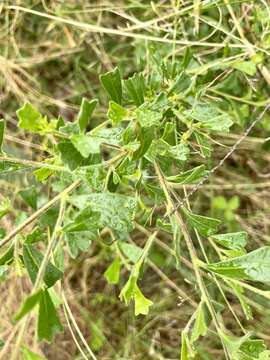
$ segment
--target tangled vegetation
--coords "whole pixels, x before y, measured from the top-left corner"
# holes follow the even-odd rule
[[[140,2],[125,0],[114,2],[29,1],[5,2],[0,7],[1,42],[0,55],[1,112],[0,129],[0,284],[2,295],[0,330],[0,359],[23,360],[56,359],[200,359],[265,360],[270,358],[269,307],[270,246],[269,241],[269,170],[269,91],[270,5],[265,1],[172,1]]]

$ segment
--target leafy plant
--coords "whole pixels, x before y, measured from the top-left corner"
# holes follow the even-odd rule
[[[68,257],[77,260],[81,253],[86,253],[95,243],[101,243],[109,254],[110,264],[104,274],[108,284],[116,286],[120,300],[126,305],[134,307],[135,316],[148,315],[155,306],[155,298],[148,295],[142,281],[159,235],[166,231],[173,243],[174,266],[180,274],[183,266],[182,253],[189,256],[193,272],[190,277],[200,300],[193,303],[196,308],[182,331],[181,360],[195,358],[199,352],[201,338],[216,334],[227,359],[264,359],[270,355],[262,340],[251,337],[245,330],[226,297],[227,292],[239,300],[247,320],[252,317],[245,294],[245,288],[269,299],[269,291],[261,288],[261,283],[267,285],[270,272],[270,252],[267,246],[246,253],[247,235],[244,231],[224,233],[221,220],[210,217],[206,209],[203,214],[198,214],[188,199],[214,171],[210,166],[212,158],[212,140],[219,133],[227,133],[237,121],[232,105],[206,96],[208,82],[200,81],[198,73],[194,73],[193,56],[189,49],[183,54],[181,62],[163,61],[161,67],[153,53],[153,71],[147,75],[140,71],[123,80],[119,67],[100,76],[100,83],[108,95],[107,119],[95,126],[91,121],[98,107],[97,99],[90,100],[83,98],[78,115],[73,123],[61,117],[55,119],[44,115],[30,103],[25,103],[17,112],[18,126],[21,130],[35,134],[44,146],[46,157],[42,161],[15,159],[8,151],[2,152],[5,127],[4,120],[0,122],[1,169],[12,172],[18,169],[30,169],[37,186],[46,186],[51,189],[50,200],[42,201],[34,187],[26,187],[18,192],[20,199],[34,211],[1,239],[0,271],[7,272],[15,266],[23,273],[27,272],[32,283],[32,289],[15,316],[21,335],[27,324],[33,310],[38,308],[37,323],[37,339],[50,342],[63,328],[58,312],[62,306],[67,312],[67,305],[55,301],[55,292],[60,295]],[[229,224],[238,208],[238,198],[234,197],[227,202],[224,197],[215,197],[212,205],[223,212],[223,217]],[[223,305],[228,307],[244,335],[236,337],[226,328],[223,311]],[[256,66],[252,60],[238,62],[234,61],[226,65],[249,75],[255,75]],[[0,208],[0,217],[6,216],[12,209],[9,199],[2,198]],[[143,245],[134,243],[132,236],[135,228],[148,236]],[[41,358],[23,346],[23,336],[19,336],[17,348],[22,348],[25,358]],[[224,304],[219,304],[216,298],[220,299],[215,293],[220,294]],[[49,228],[48,238],[40,235]],[[215,291],[208,290],[208,280]],[[194,190],[186,192],[190,185]],[[36,228],[28,229],[35,223]]]

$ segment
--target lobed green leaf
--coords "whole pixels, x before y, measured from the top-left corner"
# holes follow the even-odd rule
[[[120,72],[117,66],[114,70],[101,75],[100,78],[101,83],[104,88],[107,92],[110,98],[114,101],[120,105],[121,105],[122,101],[122,85],[120,73]]]

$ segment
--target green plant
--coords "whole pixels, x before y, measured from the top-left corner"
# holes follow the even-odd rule
[[[209,360],[227,357],[234,359],[269,359],[265,346],[269,346],[268,325],[270,317],[267,273],[269,230],[269,112],[260,113],[269,102],[269,49],[270,9],[267,1],[194,0],[148,1],[121,0],[117,1],[90,1],[3,0],[0,6],[0,57],[1,115],[5,120],[0,120],[0,242],[2,238],[0,277],[1,306],[0,313],[0,358],[27,360],[45,358],[56,360],[66,359],[177,359],[182,346],[182,357]],[[111,100],[109,104],[98,78],[99,74],[113,69],[115,63],[119,68],[101,78]],[[18,111],[19,127],[14,113],[23,103],[28,104]],[[38,336],[48,340],[37,342]]]
[[[182,333],[181,360],[194,358],[201,336],[211,336],[212,331],[218,336],[227,359],[265,359],[270,356],[262,340],[255,339],[247,332],[227,299],[226,291],[238,298],[247,320],[253,317],[244,293],[245,288],[269,299],[269,292],[256,283],[268,283],[270,251],[268,246],[246,253],[247,235],[244,231],[223,234],[221,221],[208,216],[196,214],[189,203],[190,197],[213,172],[208,165],[212,155],[211,139],[218,132],[228,132],[233,124],[230,106],[221,101],[214,101],[205,96],[204,86],[199,85],[196,78],[187,71],[192,61],[192,55],[188,49],[180,62],[164,62],[149,74],[137,73],[123,81],[118,67],[100,76],[100,80],[109,97],[107,120],[94,127],[91,126],[91,116],[99,102],[95,99],[90,101],[83,99],[77,119],[73,122],[68,122],[62,117],[49,119],[28,103],[17,111],[18,127],[39,136],[46,156],[43,161],[23,160],[9,156],[2,151],[1,160],[1,171],[10,172],[25,168],[32,168],[37,190],[41,184],[47,184],[53,191],[52,199],[45,202],[38,197],[39,191],[27,188],[19,192],[20,197],[34,212],[29,216],[19,221],[17,227],[7,234],[2,236],[0,264],[1,278],[15,265],[18,272],[27,271],[33,285],[32,290],[15,316],[20,330],[13,356],[15,360],[23,344],[23,339],[33,308],[38,308],[37,332],[39,340],[51,341],[54,335],[62,330],[57,308],[61,294],[61,281],[64,275],[66,254],[75,260],[81,252],[86,252],[94,242],[100,242],[110,250],[111,263],[104,274],[109,284],[118,284],[121,280],[123,267],[129,272],[118,298],[129,306],[134,302],[135,315],[147,315],[155,301],[146,297],[141,288],[143,272],[159,233],[166,232],[173,240],[176,269],[182,268],[182,253],[189,254],[194,274],[192,281],[201,299]],[[226,329],[222,314],[224,305],[228,306],[242,335],[234,336]],[[136,228],[148,234],[148,239],[142,248],[130,241],[130,234]],[[221,294],[224,304],[220,304],[206,286],[209,280]],[[1,217],[13,210],[8,200],[3,199],[1,203]],[[1,150],[5,131],[4,121],[0,121]],[[231,211],[237,208],[230,206],[226,216],[227,221],[231,221]],[[44,229],[49,226],[49,235],[44,237]],[[35,227],[22,234],[24,230],[35,223]],[[187,187],[192,185],[194,190],[187,194]],[[62,307],[68,311],[65,300]],[[89,356],[95,358],[90,348]]]

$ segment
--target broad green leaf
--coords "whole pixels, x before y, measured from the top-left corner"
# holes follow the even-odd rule
[[[233,210],[237,210],[238,209],[240,205],[240,201],[238,196],[233,196],[228,202],[228,208],[233,211]]]
[[[55,307],[47,290],[44,290],[41,295],[39,304],[38,327],[38,331],[37,329],[39,341],[45,340],[50,342],[55,334],[63,331],[63,328],[58,317]]]
[[[99,218],[97,226],[101,229],[107,226],[119,233],[125,233],[132,230],[133,226],[132,222],[136,207],[137,200],[134,198],[119,194],[107,193],[94,193],[86,195],[80,195],[74,196],[70,198],[70,202],[81,210],[87,208],[94,212],[99,214]]]
[[[116,192],[117,189],[119,184],[121,183],[121,178],[118,174],[114,169],[109,169],[106,180],[106,184],[105,187],[108,191],[113,193]]]
[[[184,172],[178,175],[177,175],[166,177],[167,181],[179,184],[193,184],[199,181],[204,177],[206,176],[208,172],[205,170],[205,166],[204,165],[200,165],[190,170]]]
[[[238,299],[241,305],[243,311],[245,315],[247,320],[249,320],[253,319],[252,310],[250,306],[247,302],[246,300],[247,300],[244,294],[244,289],[241,285],[233,283],[232,281],[228,280],[226,280],[226,282],[233,290],[235,295]]]
[[[23,248],[23,259],[24,263],[29,275],[32,282],[34,284],[41,264],[43,259],[43,255],[32,245],[28,244],[25,244]],[[63,275],[64,274],[51,263],[49,262],[47,265],[44,276],[44,281],[47,286],[50,287],[54,285],[56,281],[60,279]]]
[[[230,355],[230,358],[234,360],[253,360],[257,359],[263,360],[269,359],[269,353],[266,349],[266,347],[263,340],[257,339],[251,339],[251,333],[248,333],[242,337],[229,336],[221,333],[223,340]]]
[[[143,250],[139,247],[133,244],[126,243],[126,242],[121,241],[117,243],[120,249],[129,260],[135,264],[139,259],[142,254],[142,252]]]
[[[170,104],[170,102],[166,93],[162,91],[161,91],[158,96],[155,97],[153,101],[150,105],[151,110],[157,111],[161,111],[168,108]]]
[[[269,283],[270,275],[270,246],[265,246],[251,252],[245,255],[228,260],[206,265],[206,268],[211,271],[230,278],[237,279],[245,280],[258,281],[262,282]]]
[[[125,120],[128,114],[128,111],[120,105],[117,103],[113,101],[110,101],[109,103],[109,107],[107,115],[108,117],[111,121],[113,125],[116,125],[120,123],[124,120]]]
[[[163,140],[169,144],[175,144],[176,134],[177,133],[176,128],[176,124],[174,123],[166,122],[164,129],[164,131],[162,136],[162,140]]]
[[[110,265],[107,269],[104,274],[104,276],[109,284],[118,284],[119,280],[121,264],[120,258],[119,260],[118,256]]]
[[[133,76],[128,79],[124,81],[125,86],[130,97],[134,102],[137,106],[139,106],[144,103],[144,98],[145,86],[144,79],[142,74],[135,73]]]
[[[7,250],[0,256],[0,266],[4,265],[9,264],[13,261],[14,253],[14,244],[11,244]]]
[[[137,316],[141,314],[143,315],[147,315],[149,311],[149,307],[153,305],[153,302],[145,297],[137,285],[135,285],[133,294],[135,305],[135,316]]]
[[[253,76],[256,74],[257,69],[255,63],[252,61],[240,61],[240,60],[232,63],[231,66],[232,67],[235,69],[239,70],[244,73],[248,75]]]
[[[182,68],[185,69],[187,68],[191,61],[193,56],[193,54],[190,47],[186,47],[183,58],[181,65]]]
[[[65,126],[65,121],[61,115],[59,115],[57,119],[56,130],[59,130],[60,128]]]
[[[135,316],[139,315],[140,314],[147,315],[149,310],[149,307],[153,304],[151,300],[148,299],[143,295],[138,286],[137,283],[138,274],[135,275],[132,273],[129,278],[129,279],[121,291],[119,296],[122,302],[123,301],[123,299],[127,306],[133,298],[135,305]]]
[[[233,221],[235,217],[235,210],[239,209],[240,201],[238,196],[233,196],[232,198],[228,199],[222,196],[217,196],[212,199],[212,203],[213,207],[219,210],[223,210],[220,213],[224,219],[228,222]]]
[[[140,257],[133,267],[130,275],[128,280],[125,285],[122,289],[119,296],[121,300],[125,302],[127,306],[133,298],[135,302],[135,315],[142,314],[147,314],[149,308],[152,304],[152,302],[146,298],[144,296],[141,292],[137,284],[138,279],[141,268],[143,264],[155,237],[155,234],[152,234],[148,239],[140,256]]]
[[[60,152],[61,156],[61,158],[64,164],[67,164],[70,169],[73,170],[81,166],[84,166],[96,163],[98,154],[90,154],[88,158],[83,157],[80,153],[69,140],[67,141],[63,141],[58,144],[58,148]]]
[[[156,203],[154,204],[161,205],[166,199],[163,191],[160,187],[148,184],[144,184],[144,187],[149,197],[149,199],[153,200]]]
[[[2,118],[0,121],[0,155],[2,152],[2,148],[4,136],[5,126],[5,122]]]
[[[30,188],[24,189],[20,191],[19,190],[19,194],[22,198],[27,204],[28,205],[35,210],[37,209],[37,195],[38,197],[37,191],[35,186],[31,186]]]
[[[99,153],[100,152],[100,148],[101,140],[98,138],[82,134],[74,134],[76,135],[72,135],[71,140],[72,143],[76,149],[83,157],[87,159],[90,155],[91,154]]]
[[[185,72],[181,72],[176,78],[174,82],[169,90],[169,94],[173,93],[173,92],[177,94],[184,95],[182,94],[186,95],[191,85],[192,84],[191,79]]]
[[[46,182],[47,179],[48,181],[48,178],[55,174],[55,171],[51,169],[47,168],[42,168],[35,170],[33,173],[38,181],[42,182],[42,183]],[[45,159],[43,162],[46,164],[59,165],[61,165],[61,162],[59,158],[57,157],[53,157],[55,158],[51,158]]]
[[[248,339],[249,339],[250,335],[249,333],[240,338],[238,338],[234,336],[230,336],[226,334],[221,332],[220,335],[222,338],[224,344],[230,356],[230,359],[237,360],[241,360],[240,349],[241,345]]]
[[[98,102],[97,98],[90,101],[86,100],[88,99],[83,98],[82,101],[80,108],[80,109],[77,120],[78,123],[80,128],[80,131],[83,132],[85,131],[89,122],[89,120]]]
[[[128,280],[122,289],[119,295],[120,300],[125,302],[126,305],[128,305],[133,298],[134,296],[134,289],[137,283],[137,280],[138,276],[134,276],[131,272],[131,274]]]
[[[207,332],[208,328],[205,318],[204,305],[203,301],[202,303],[201,301],[196,311],[196,316],[195,321],[192,332],[191,337],[191,343],[195,342],[200,336],[205,336]]]
[[[140,144],[139,148],[134,151],[132,156],[132,160],[137,160],[143,157],[144,155],[148,150],[151,144],[154,137],[154,132],[152,128],[151,127],[147,128],[144,128],[140,127],[136,130],[138,131],[137,139],[139,140]]]
[[[238,232],[223,234],[216,234],[211,236],[212,239],[223,246],[230,249],[237,250],[243,249],[246,246],[247,242],[247,233],[243,231]]]
[[[62,294],[57,293],[54,289],[53,287],[48,289],[47,289],[52,301],[55,307],[58,308],[62,303],[63,305],[63,301],[61,295]]]
[[[252,359],[260,359],[260,354],[265,352],[266,348],[266,346],[263,340],[257,339],[247,339],[240,347],[240,351],[247,356]]]
[[[170,80],[175,78],[177,70],[177,64],[169,59],[165,59],[161,58],[160,59],[156,59],[157,64],[160,68],[162,75],[162,77],[166,79],[166,80]]]
[[[99,218],[99,214],[93,212],[90,207],[86,208],[77,215],[74,220],[69,223],[63,227],[64,238],[68,246],[69,252],[72,258],[76,258],[82,250],[83,253],[88,250],[90,246],[92,241],[97,237],[98,224]]]
[[[189,148],[185,143],[181,142],[181,143],[174,146],[169,147],[168,152],[167,150],[167,155],[172,158],[181,161],[186,161],[190,152],[189,149]]]
[[[25,347],[23,347],[23,360],[45,360],[45,358],[31,351]]]
[[[181,143],[174,146],[171,146],[167,143],[161,139],[157,140],[153,140],[151,145],[145,156],[149,161],[153,162],[157,158],[161,159],[161,157],[164,158],[164,165],[169,166],[169,168],[174,160],[183,162],[187,160],[190,151],[188,146],[185,143],[181,142]]]
[[[109,95],[110,99],[121,105],[122,101],[122,85],[120,72],[117,66],[114,70],[101,75],[100,78],[102,85]]]
[[[154,111],[144,108],[140,107],[142,108],[138,108],[135,112],[138,123],[142,126],[140,127],[146,128],[154,126],[160,126],[161,120],[163,116],[161,112]]]
[[[181,352],[180,359],[183,360],[190,360],[195,357],[194,356],[195,354],[190,343],[190,339],[189,341],[188,336],[186,332],[187,331],[182,331],[181,336]]]
[[[59,242],[56,247],[53,253],[53,257],[54,263],[57,268],[64,273],[65,267],[65,253],[66,255],[65,249],[62,242]],[[49,288],[52,289],[54,288]]]
[[[34,108],[31,104],[27,103],[23,105],[23,107],[19,109],[16,113],[19,119],[19,121],[18,126],[21,128],[35,133],[44,132],[45,129],[47,129],[48,125],[47,119],[40,114],[37,109]]]
[[[85,252],[89,250],[91,244],[93,239],[94,239],[94,235],[93,232],[85,231],[75,231],[73,232],[67,232],[65,235],[65,240],[68,246],[68,250],[70,255],[72,258],[76,258],[80,253],[81,252]]]
[[[150,162],[154,162],[155,161],[157,157],[164,156],[164,157],[169,155],[168,154],[170,150],[170,145],[166,142],[161,139],[157,139],[159,140],[153,140],[151,143],[151,145],[148,150],[145,156]],[[149,135],[150,137],[152,133],[152,139],[153,137],[153,131],[150,127],[150,133]]]
[[[90,346],[93,351],[97,351],[97,352],[102,349],[107,340],[102,330],[102,329],[104,326],[104,321],[100,316],[99,318],[95,318],[92,322],[92,320],[90,320],[90,334],[91,332]]]
[[[68,136],[68,137],[73,135],[75,134],[79,134],[80,132],[80,127],[78,123],[79,122],[68,122],[62,126],[59,127],[59,132],[64,135]]]
[[[187,219],[191,226],[193,226],[200,234],[205,236],[209,236],[217,232],[218,227],[221,223],[221,221],[213,218],[201,216],[202,215],[197,215],[192,213],[185,208],[183,208],[184,214],[186,215]]]
[[[41,215],[39,219],[38,224],[41,228],[47,228],[49,227],[52,232],[56,224],[57,219],[59,215],[59,208],[58,206],[54,206],[54,207],[49,208],[46,212]]]
[[[196,131],[195,133],[195,137],[198,144],[200,148],[200,152],[203,158],[207,158],[210,157],[212,151],[212,147],[210,141],[202,134]]]
[[[119,164],[116,168],[117,173],[121,176],[132,176],[137,173],[138,169],[137,163],[135,162],[128,158],[130,157],[125,157]]]
[[[246,250],[243,248],[239,249],[220,249],[221,252],[224,256],[225,254],[225,259],[224,258],[224,257],[221,258],[222,260],[226,260],[229,258],[233,258],[241,256],[246,254]]]
[[[91,135],[101,142],[106,142],[107,144],[116,145],[121,145],[123,129],[119,127],[113,127],[111,128],[101,128],[92,130]]]
[[[47,234],[43,234],[45,233],[38,227],[35,227],[32,232],[26,235],[25,238],[24,243],[27,244],[31,244],[36,243],[45,239]]]
[[[253,63],[257,65],[263,62],[264,60],[264,55],[261,51],[259,54],[259,52],[255,54],[250,57]],[[269,17],[268,14],[266,15],[267,19]]]
[[[227,201],[225,198],[226,197],[220,196],[215,196],[212,200],[212,204],[214,208],[221,210],[223,210],[227,209],[228,206]]]
[[[187,340],[187,336],[185,332],[183,331],[182,330],[181,339],[181,355],[180,359],[183,360],[190,360],[191,358],[189,356],[188,351]]]
[[[213,131],[219,131],[228,132],[230,127],[233,125],[233,122],[228,114],[220,109],[213,105],[205,104],[201,103],[196,105],[190,110],[184,111],[185,115],[201,123],[201,127],[206,128]]]
[[[34,308],[39,302],[42,295],[42,290],[39,290],[32,295],[31,295],[26,298],[14,318],[17,322],[18,321],[22,318]]]
[[[105,186],[106,170],[103,164],[99,165],[93,166],[87,166],[81,167],[76,170],[75,171],[76,176],[86,181],[92,191],[96,192],[101,191],[103,190]]]

